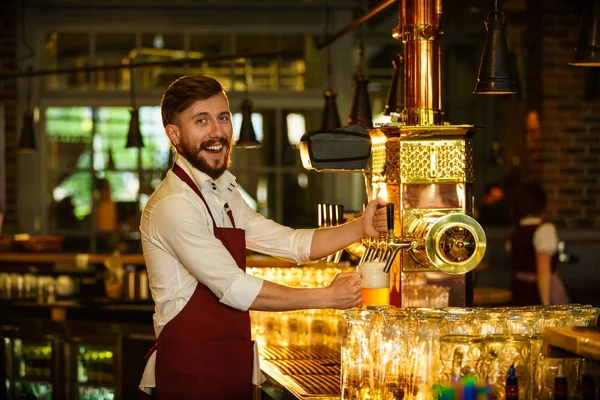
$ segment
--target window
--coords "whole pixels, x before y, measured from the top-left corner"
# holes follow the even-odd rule
[[[140,154],[137,149],[125,148],[130,116],[129,107],[48,107],[46,111],[46,130],[49,147],[49,164],[47,170],[49,186],[52,192],[51,215],[57,215],[50,225],[54,230],[65,233],[93,234],[98,231],[125,232],[136,231],[139,224],[139,213],[149,195],[159,183],[168,167],[170,150],[168,141],[164,133],[158,107],[140,107],[140,125],[145,145]],[[95,207],[101,199],[103,189],[107,190],[107,200],[113,203],[111,215],[104,214]],[[107,219],[114,221],[107,223]]]
[[[302,166],[296,145],[303,132],[320,126],[322,100],[320,72],[313,71],[307,76],[305,54],[314,55],[312,37],[304,35],[180,33],[143,32],[135,33],[102,32],[86,33],[52,32],[46,40],[45,63],[48,68],[70,68],[88,65],[105,66],[127,65],[132,58],[137,62],[161,62],[183,57],[192,58],[209,57],[207,62],[186,65],[168,64],[135,69],[137,103],[154,105],[140,107],[140,125],[145,145],[141,150],[125,148],[131,110],[122,103],[130,98],[131,70],[115,68],[83,73],[75,72],[46,79],[43,95],[49,95],[43,117],[48,146],[46,175],[51,199],[48,226],[50,231],[89,240],[90,251],[113,250],[117,242],[132,240],[139,246],[138,231],[140,213],[148,198],[163,178],[172,161],[169,143],[164,132],[158,102],[167,85],[185,73],[202,73],[219,78],[228,89],[233,113],[234,136],[238,135],[241,116],[237,107],[243,95],[257,95],[252,120],[257,137],[264,143],[260,149],[233,149],[231,170],[237,177],[243,194],[249,203],[265,216],[294,227],[311,227],[316,225],[316,204],[322,201],[322,174],[308,172]],[[259,53],[275,52],[286,48],[286,55],[246,61],[242,58],[216,61],[209,59],[244,51]],[[284,95],[307,91],[314,97],[314,108],[294,108],[298,97]],[[52,104],[52,91],[70,94],[62,96],[58,107]],[[105,207],[99,205],[106,196],[113,205]],[[130,246],[129,251],[141,250]]]

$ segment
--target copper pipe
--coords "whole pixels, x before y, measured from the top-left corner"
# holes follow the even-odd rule
[[[385,0],[383,3],[375,7],[356,20],[344,27],[334,34],[329,36],[317,43],[316,48],[320,50],[326,47],[342,36],[354,29],[358,27],[385,9],[389,6],[397,2],[397,0]]]
[[[405,67],[404,71],[405,99],[404,121],[406,125],[417,126],[442,124],[441,95],[441,62],[440,31],[442,19],[442,9],[441,0],[402,0],[399,15],[399,38],[404,44],[404,57]]]

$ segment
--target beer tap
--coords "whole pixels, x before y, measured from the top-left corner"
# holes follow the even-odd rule
[[[404,249],[412,248],[417,246],[417,242],[412,240],[401,240],[394,235],[394,204],[389,202],[386,206],[387,221],[388,233],[385,239],[380,242],[383,244],[379,259],[380,262],[385,262],[384,272],[389,273],[393,262],[399,250]]]

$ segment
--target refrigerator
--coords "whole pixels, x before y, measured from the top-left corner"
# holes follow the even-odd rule
[[[13,399],[40,400],[50,400],[64,398],[57,392],[59,385],[56,384],[60,378],[60,369],[58,369],[60,341],[59,336],[53,333],[41,334],[25,332],[13,326],[1,326],[0,335],[2,342],[2,366],[0,373],[3,383],[0,393],[0,399],[5,400]]]

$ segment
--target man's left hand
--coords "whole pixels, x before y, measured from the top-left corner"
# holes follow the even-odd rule
[[[386,201],[379,197],[368,203],[363,214],[362,224],[363,232],[363,237],[379,238],[382,233],[385,234],[388,232],[387,222]]]

